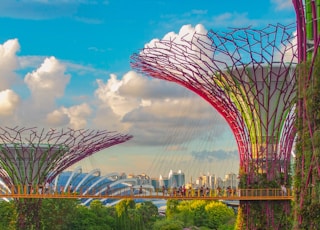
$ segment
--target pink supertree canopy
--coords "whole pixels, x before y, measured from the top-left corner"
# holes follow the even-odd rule
[[[155,39],[146,45],[139,53],[133,54],[131,63],[133,68],[145,75],[177,83],[193,91],[210,103],[225,119],[229,125],[237,142],[240,159],[240,179],[242,188],[280,186],[280,183],[289,183],[291,153],[296,132],[294,126],[295,119],[296,77],[295,69],[297,60],[297,51],[294,32],[296,25],[270,25],[260,30],[249,28],[235,29],[225,32],[206,31],[200,24],[195,27],[187,26],[182,27],[179,34],[169,33],[162,40]],[[263,208],[254,205],[259,203],[246,202],[240,202],[246,217],[244,228],[249,229],[260,229],[255,223],[258,218],[262,226],[272,229],[276,229],[280,226],[286,226],[287,222],[282,223],[277,214],[279,210],[288,214],[290,209],[290,203],[278,203],[282,208],[275,208],[276,203],[265,203]]]
[[[9,185],[22,185],[42,183],[46,180],[52,180],[58,174],[73,164],[101,150],[130,140],[132,136],[111,131],[83,130],[64,129],[58,130],[59,129],[40,130],[36,128],[13,127],[15,128],[0,127],[0,164],[1,168],[0,173],[1,178]]]
[[[236,29],[223,33],[217,33],[213,31],[206,32],[199,24],[192,32],[182,29],[178,35],[169,34],[163,40],[154,40],[145,46],[141,52],[132,56],[132,67],[146,75],[178,83],[195,92],[206,100],[220,112],[230,126],[237,142],[240,156],[241,169],[250,174],[253,169],[251,164],[255,164],[255,170],[268,171],[268,177],[272,178],[278,171],[287,172],[294,137],[293,128],[294,118],[295,80],[295,62],[297,58],[293,32],[294,26],[271,25],[261,30],[255,30],[250,28]]]

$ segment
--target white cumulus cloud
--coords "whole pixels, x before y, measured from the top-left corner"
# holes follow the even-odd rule
[[[6,41],[4,44],[0,45],[0,90],[4,90],[9,88],[18,80],[15,71],[18,67],[18,59],[16,55],[16,53],[20,50],[20,46],[17,39],[13,39]]]
[[[20,99],[18,95],[16,93],[9,89],[5,90],[0,92],[0,116],[10,116],[14,115],[14,113],[20,101]]]
[[[46,121],[50,124],[56,126],[66,126],[71,128],[78,129],[87,128],[88,122],[88,120],[92,112],[92,110],[88,104],[84,103],[83,104],[77,105],[72,106],[68,108],[64,107],[55,110],[47,115]]]

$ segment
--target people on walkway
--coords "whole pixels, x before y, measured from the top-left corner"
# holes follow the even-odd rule
[[[49,194],[50,190],[50,184],[47,180],[45,184],[45,194]]]
[[[282,194],[283,196],[287,196],[287,190],[284,184],[282,184],[281,187]]]

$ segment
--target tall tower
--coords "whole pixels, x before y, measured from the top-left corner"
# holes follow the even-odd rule
[[[295,227],[298,229],[317,229],[320,224],[320,218],[317,216],[320,211],[320,162],[320,101],[320,62],[319,49],[320,39],[319,35],[320,29],[319,19],[320,15],[320,0],[293,0],[296,12],[297,21],[298,51],[299,62],[297,83],[298,87],[297,114],[297,123],[296,121],[297,133],[295,171],[294,183],[295,191]]]
[[[295,135],[294,124],[295,117],[294,110],[296,83],[295,73],[296,47],[291,41],[295,38],[293,34],[294,26],[271,25],[261,30],[248,28],[232,30],[228,32],[218,33],[212,31],[208,32],[199,24],[193,32],[186,32],[190,26],[183,27],[178,35],[170,33],[161,40],[153,40],[138,53],[132,56],[132,67],[144,74],[169,81],[175,82],[195,92],[207,101],[225,118],[233,133],[237,143],[240,156],[240,188],[280,188],[281,183],[290,184],[290,156]],[[263,201],[259,202],[241,201],[240,205],[244,216],[240,223],[242,229],[275,229],[282,227],[288,228],[289,222],[283,220],[282,215],[289,215],[290,209],[290,202],[283,202]]]
[[[70,166],[75,163],[101,150],[130,140],[133,136],[120,134],[116,132],[87,130],[74,130],[70,129],[62,130],[51,129],[47,131],[43,129],[39,131],[35,128],[22,128],[16,127],[14,128],[0,127],[0,175],[4,182],[9,186],[26,186],[30,184],[34,186],[45,183],[45,181],[52,181],[57,175]],[[18,224],[19,229],[40,229],[40,221],[39,212],[41,204],[41,199],[16,199],[18,215]]]

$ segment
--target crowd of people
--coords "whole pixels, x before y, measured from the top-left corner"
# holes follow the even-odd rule
[[[198,188],[194,188],[188,187],[187,189],[184,185],[182,186],[169,188],[165,186],[162,186],[161,191],[164,196],[166,195],[175,196],[198,196],[202,197],[217,196],[232,196],[236,195],[236,189],[229,186],[226,188],[217,187],[216,189],[212,189],[208,187],[202,186]]]

